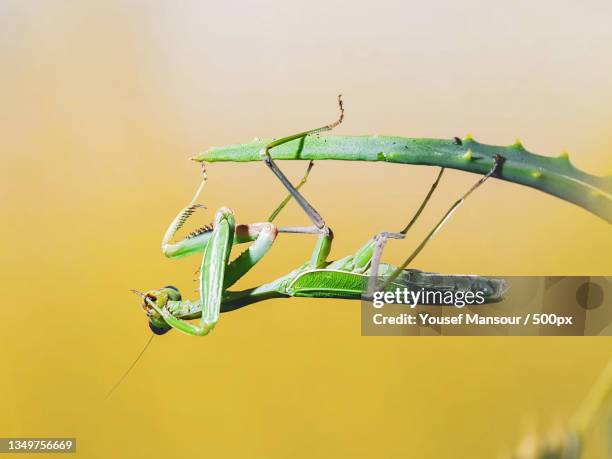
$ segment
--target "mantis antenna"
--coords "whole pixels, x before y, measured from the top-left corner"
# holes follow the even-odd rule
[[[137,356],[132,363],[120,378],[115,384],[109,391],[103,400],[107,400],[113,393],[122,383],[132,370],[145,352],[148,348],[154,338],[155,334],[151,334],[151,335],[143,348]],[[134,290],[130,290],[134,293],[144,298],[145,295],[141,292]]]

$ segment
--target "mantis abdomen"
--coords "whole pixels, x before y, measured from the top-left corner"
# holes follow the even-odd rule
[[[435,292],[480,291],[486,303],[500,300],[506,290],[507,285],[505,280],[474,275],[459,275],[424,272],[416,269],[405,269],[395,280],[385,287],[385,291],[393,291],[398,288],[418,291],[423,289]],[[294,278],[281,293],[296,297],[330,298],[361,299],[368,289],[369,272],[357,273],[348,271],[325,269],[311,269],[303,272]],[[396,268],[390,265],[381,264],[379,274],[382,279],[394,272]]]

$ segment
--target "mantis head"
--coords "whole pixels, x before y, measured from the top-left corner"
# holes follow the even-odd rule
[[[157,335],[162,335],[168,332],[172,327],[168,325],[161,315],[155,309],[153,305],[160,309],[164,308],[168,301],[181,301],[181,295],[178,289],[173,286],[169,285],[157,290],[152,290],[145,293],[133,291],[138,294],[143,300],[141,307],[149,319],[148,324],[152,332]]]

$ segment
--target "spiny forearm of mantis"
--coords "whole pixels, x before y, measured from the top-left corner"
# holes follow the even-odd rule
[[[534,188],[575,204],[612,223],[612,176],[595,176],[577,169],[570,161],[567,152],[555,157],[547,157],[527,151],[519,141],[509,146],[496,146],[479,143],[469,136],[464,139],[436,139],[376,136],[311,136],[281,145],[270,151],[273,159],[284,160],[348,160],[436,166],[456,169],[483,175],[492,168],[495,154],[499,154],[505,159],[502,169],[496,177],[500,179]],[[230,161],[235,162],[262,161],[260,152],[271,140],[267,139],[239,145],[212,148],[191,159],[200,162]]]

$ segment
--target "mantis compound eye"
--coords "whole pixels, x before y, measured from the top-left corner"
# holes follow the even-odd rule
[[[162,335],[170,331],[171,327],[169,326],[164,322],[158,324],[157,321],[151,320],[148,323],[150,330],[156,335]]]

